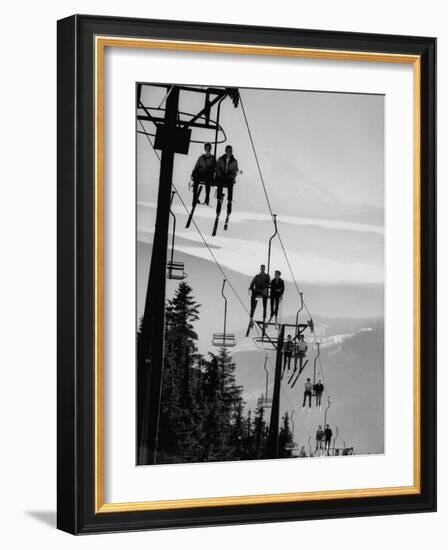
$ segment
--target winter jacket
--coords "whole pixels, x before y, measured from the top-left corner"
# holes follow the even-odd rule
[[[299,341],[297,344],[298,351],[302,353],[304,353],[306,352],[308,348],[306,342],[304,341]]]
[[[213,177],[215,169],[216,163],[215,159],[212,155],[208,156],[204,154],[198,158],[192,173],[192,177]]]
[[[330,441],[332,437],[332,430],[330,428],[326,428],[324,432],[326,441]]]
[[[218,178],[223,177],[230,177],[234,179],[238,172],[238,163],[234,156],[232,155],[227,163],[227,158],[225,154],[219,158],[217,165],[216,172]],[[227,168],[226,165],[227,164]]]
[[[269,287],[270,279],[269,275],[265,273],[258,273],[253,279],[250,285],[250,290],[253,291],[261,292],[264,294],[266,294]]]
[[[323,384],[319,383],[316,383],[314,386],[314,390],[316,394],[322,394],[324,389],[324,388]]]
[[[284,344],[284,352],[292,354],[292,353],[294,349],[294,344],[292,340],[286,340]]]
[[[280,277],[278,280],[274,278],[271,282],[271,296],[276,297],[281,297],[284,292],[285,288],[284,286],[284,282]]]

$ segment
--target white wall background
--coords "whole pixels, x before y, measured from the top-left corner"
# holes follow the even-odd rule
[[[181,546],[183,550],[210,547],[215,549],[255,547],[262,549],[281,544],[289,547],[329,545],[337,549],[360,545],[367,550],[399,545],[410,550],[424,547],[431,542],[446,543],[446,521],[448,517],[448,478],[443,466],[448,445],[445,437],[439,441],[439,513],[431,514],[198,529],[75,538],[55,530],[56,322],[56,19],[78,13],[205,21],[400,34],[437,36],[439,52],[439,152],[447,149],[448,33],[444,3],[439,1],[382,0],[366,3],[353,0],[322,0],[314,3],[282,0],[249,2],[233,0],[217,3],[200,0],[153,2],[98,0],[63,2],[16,1],[2,8],[0,110],[0,251],[2,262],[0,274],[0,472],[0,541],[5,548],[25,548],[29,545],[48,548],[120,548],[125,544],[138,548]],[[440,329],[439,416],[440,436],[445,435],[448,418],[448,409],[443,399],[448,382],[446,349],[443,345],[447,324],[443,315],[447,305],[447,289],[448,263],[443,238],[448,229],[448,217],[443,213],[448,204],[446,155],[439,154],[439,233]]]

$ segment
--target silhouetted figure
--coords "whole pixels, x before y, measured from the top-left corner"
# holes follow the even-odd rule
[[[318,429],[316,432],[316,447],[315,452],[322,449],[322,441],[324,437],[324,432],[321,425],[320,426],[319,424]]]
[[[271,318],[275,316],[276,321],[277,320],[278,314],[279,304],[282,298],[285,288],[284,282],[281,278],[281,271],[276,270],[274,275],[275,275],[271,282],[270,287],[270,307],[271,309],[270,314]]]
[[[235,179],[238,172],[238,163],[233,154],[231,145],[227,145],[225,149],[225,154],[219,158],[216,168],[216,174],[217,196],[218,200],[216,214],[218,218],[219,216],[223,199],[223,189],[227,188],[227,214],[224,229],[227,229],[228,220],[232,210],[233,192],[233,188],[235,183]]]
[[[306,354],[308,347],[303,335],[299,335],[299,340],[296,345],[297,345],[297,347],[298,357],[302,360],[306,355]]]
[[[314,386],[314,390],[316,401],[316,407],[320,407],[321,405],[321,400],[322,394],[324,390],[324,387],[320,378],[319,380]]]
[[[324,431],[325,443],[325,450],[330,450],[330,446],[332,437],[332,431],[328,424],[327,423]]]
[[[284,360],[283,369],[283,371],[286,367],[289,373],[290,370],[290,364],[294,349],[294,344],[292,340],[291,335],[287,335],[287,339],[284,343],[283,348],[283,356]]]
[[[308,397],[309,401],[309,408],[311,409],[312,390],[313,386],[309,378],[308,377],[306,383],[305,381],[304,390],[304,394],[303,403],[302,407],[305,408],[306,400]]]
[[[211,185],[214,179],[216,165],[216,161],[214,157],[211,153],[212,148],[209,142],[204,145],[205,153],[199,157],[196,163],[191,176],[193,183],[193,204],[198,198],[198,191],[200,183],[204,184],[206,194],[204,204],[209,205],[210,197],[210,191]]]
[[[262,298],[263,308],[263,321],[266,317],[266,309],[267,303],[268,291],[270,280],[269,275],[265,273],[265,266],[263,263],[260,267],[260,272],[253,279],[250,285],[249,289],[251,292],[251,301],[250,318],[252,322],[256,308],[257,304],[257,298],[260,297]]]

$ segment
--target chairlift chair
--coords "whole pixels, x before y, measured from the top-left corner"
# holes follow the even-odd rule
[[[226,279],[223,279],[223,283],[222,287],[221,294],[224,300],[224,316],[223,333],[213,333],[212,340],[212,345],[216,347],[223,348],[228,348],[236,346],[236,341],[235,334],[231,333],[227,333],[226,329],[227,319],[227,299],[224,293],[225,283],[226,285]]]
[[[167,263],[167,270],[168,278],[172,280],[182,280],[186,278],[187,276],[186,272],[184,270],[184,263],[182,262],[178,262],[170,261],[168,262]]]
[[[176,217],[171,208],[174,196],[176,192],[172,191],[170,206],[170,213],[173,218],[173,227],[170,260],[166,263],[167,271],[167,275],[168,279],[175,280],[182,280],[186,278],[187,274],[185,271],[184,263],[180,262],[174,261],[175,235],[176,229]]]
[[[254,337],[253,340],[256,345],[260,348],[260,347],[265,350],[276,350],[277,348],[276,337],[271,337],[267,332],[263,332],[261,336]],[[261,343],[261,346],[257,345]]]
[[[272,408],[272,398],[270,398],[260,397],[257,401],[257,406],[259,407],[268,408]]]
[[[272,398],[268,398],[269,380],[269,370],[268,372],[267,365],[268,357],[266,354],[263,367],[266,374],[266,378],[265,393],[261,395],[262,396],[258,399],[257,404],[259,407],[267,408],[271,408],[272,406]]]
[[[213,333],[212,341],[212,345],[216,347],[234,347],[236,344],[236,339],[234,334],[218,333]]]

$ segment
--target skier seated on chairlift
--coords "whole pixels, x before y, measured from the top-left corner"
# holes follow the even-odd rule
[[[299,358],[302,359],[306,356],[306,354],[308,347],[303,335],[299,335],[299,340],[296,345]]]
[[[266,317],[266,310],[268,294],[268,290],[270,282],[270,278],[268,274],[265,273],[265,266],[263,263],[260,267],[260,272],[253,278],[249,288],[250,293],[251,291],[250,314],[251,325],[252,324],[254,315],[257,305],[257,298],[261,297],[263,305],[263,322]]]
[[[317,430],[316,433],[316,446],[315,453],[319,450],[323,449],[322,448],[322,441],[324,437],[324,432],[321,425],[319,425]]]
[[[271,320],[274,315],[277,322],[278,314],[279,304],[282,298],[285,288],[284,282],[281,278],[281,271],[276,270],[273,278],[270,285],[270,309],[271,307],[270,316]]]
[[[304,394],[302,406],[304,410],[305,408],[307,397],[309,400],[309,410],[311,410],[312,402],[311,404],[312,396],[312,392],[313,386],[309,377],[307,380],[304,386]]]
[[[325,445],[325,450],[330,450],[330,446],[333,433],[329,425],[327,423],[324,431]]]
[[[219,211],[223,197],[223,189],[227,188],[227,221],[232,210],[233,190],[236,176],[239,170],[237,161],[232,152],[232,146],[227,145],[225,149],[225,154],[221,156],[218,160],[216,168],[216,179],[218,203],[217,214],[219,216]]]
[[[314,390],[316,401],[316,407],[321,407],[321,400],[322,394],[324,390],[324,386],[320,378],[319,380],[316,384],[315,383],[313,388]]]
[[[288,334],[287,339],[284,343],[283,348],[283,354],[284,360],[283,369],[284,371],[286,367],[289,373],[290,370],[290,364],[294,349],[294,344],[290,334],[289,336]]]
[[[199,186],[202,182],[205,186],[205,199],[204,204],[209,206],[210,196],[210,190],[214,177],[216,165],[216,161],[211,152],[212,147],[210,143],[205,143],[204,148],[206,152],[198,158],[190,178],[193,180],[193,204],[198,198]]]

